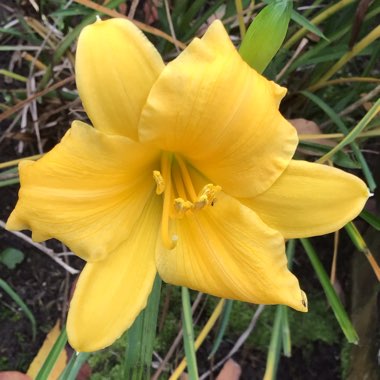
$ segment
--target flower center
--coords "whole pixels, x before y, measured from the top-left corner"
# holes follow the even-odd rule
[[[221,191],[221,187],[217,185],[207,184],[197,193],[185,162],[180,156],[169,153],[163,153],[161,159],[161,171],[153,170],[153,177],[156,183],[156,194],[163,195],[163,208],[161,224],[161,233],[164,246],[168,249],[173,249],[178,239],[176,235],[170,237],[170,220],[190,215],[208,206],[214,206],[216,199],[216,194]]]

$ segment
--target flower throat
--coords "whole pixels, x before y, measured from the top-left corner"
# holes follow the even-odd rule
[[[221,187],[217,185],[207,184],[197,193],[185,162],[181,157],[175,154],[164,152],[161,157],[161,171],[153,170],[153,177],[156,183],[156,194],[163,195],[163,208],[161,224],[161,234],[164,246],[168,249],[172,249],[176,246],[177,236],[170,237],[169,230],[170,219],[180,218],[198,211],[208,206],[214,206],[216,199],[216,194],[221,191]]]

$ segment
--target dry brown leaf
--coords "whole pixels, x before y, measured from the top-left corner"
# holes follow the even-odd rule
[[[58,337],[60,333],[59,320],[53,328],[47,335],[45,340],[37,355],[32,362],[28,369],[27,373],[33,380],[36,377]],[[65,367],[67,362],[67,354],[65,349],[63,349],[60,354],[47,380],[56,380],[59,376]]]
[[[314,122],[303,118],[298,118],[296,119],[291,119],[287,120],[296,128],[298,135],[303,134],[301,135],[310,134],[322,134],[322,132],[318,125]]]
[[[218,376],[215,380],[239,380],[241,375],[241,366],[232,359],[229,359],[224,365]]]
[[[296,128],[298,135],[306,136],[309,135],[323,135],[323,134],[319,126],[314,122],[306,119],[300,118],[295,119],[289,119],[288,121]],[[322,145],[332,147],[336,145],[336,141],[323,138],[319,138],[317,139],[308,139],[307,141],[316,143]],[[308,155],[315,155],[315,152],[306,148],[298,148],[298,152]]]
[[[20,372],[16,371],[2,371],[4,372],[0,372],[0,380],[32,380],[31,377],[28,376]]]

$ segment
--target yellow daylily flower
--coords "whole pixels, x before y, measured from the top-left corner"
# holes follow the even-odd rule
[[[292,159],[298,142],[296,131],[279,112],[279,103],[287,90],[261,76],[241,59],[220,21],[214,21],[201,39],[196,38],[175,60],[165,66],[158,52],[131,22],[119,19],[97,22],[85,28],[79,37],[76,60],[77,87],[93,127],[77,120],[57,146],[37,162],[21,162],[19,200],[6,225],[10,229],[31,229],[35,241],[56,237],[87,262],[78,281],[70,307],[67,324],[69,342],[78,351],[92,351],[108,346],[126,330],[145,306],[157,272],[168,283],[184,286],[220,297],[265,304],[284,304],[300,311],[307,311],[306,298],[296,278],[287,268],[284,239],[324,234],[340,228],[360,213],[368,196],[367,186],[356,177],[334,168]]]

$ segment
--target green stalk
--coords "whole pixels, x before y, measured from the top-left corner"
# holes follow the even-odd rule
[[[153,288],[148,300],[147,306],[140,314],[126,334],[126,343],[125,359],[123,365],[123,378],[133,380],[145,380],[150,378],[151,363],[152,361],[154,340],[156,335],[156,328],[161,288],[161,280],[157,274]]]
[[[316,274],[325,292],[326,296],[338,322],[342,330],[348,341],[348,342],[356,344],[358,343],[358,336],[342,304],[331,283],[329,278],[312,245],[308,239],[300,239],[301,242],[308,256]]]
[[[289,357],[291,353],[291,342],[287,314],[287,306],[281,305],[276,306],[276,310],[270,343],[268,351],[265,374],[263,380],[275,380],[282,347],[284,348],[284,354]],[[288,261],[288,268],[291,269],[295,251],[295,240],[289,240],[287,244],[287,250],[286,250]]]
[[[63,327],[60,334],[57,339],[49,353],[45,361],[37,375],[35,380],[45,380],[49,378],[49,375],[53,368],[61,352],[64,348],[67,342],[67,336],[66,329],[67,328]]]
[[[283,317],[282,309],[286,306],[280,305],[276,306],[276,311],[272,333],[267,357],[266,368],[263,380],[275,380],[279,361],[282,343],[281,338],[281,333],[282,315]]]
[[[191,307],[189,291],[186,287],[182,287],[182,304],[183,326],[183,333],[185,353],[188,371],[190,380],[196,380],[199,378],[198,373],[197,363],[195,351],[193,325]]]
[[[220,326],[215,340],[209,356],[210,359],[217,351],[221,343],[226,329],[228,325],[231,313],[232,312],[233,300],[226,300],[222,312]]]
[[[73,354],[70,359],[70,360],[65,369],[62,373],[59,378],[59,380],[75,380],[82,366],[88,358],[90,355],[90,353],[84,352],[76,352],[78,353],[73,353]]]

